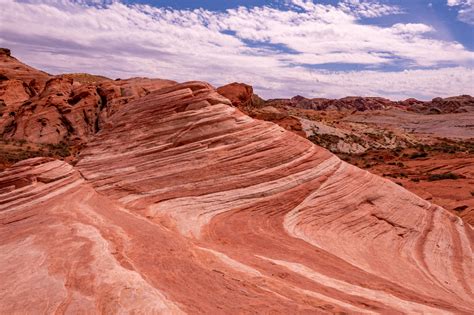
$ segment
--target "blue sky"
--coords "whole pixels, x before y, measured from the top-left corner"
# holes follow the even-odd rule
[[[311,97],[342,97],[348,95],[370,95],[399,99],[414,97],[422,99],[460,94],[474,94],[474,0],[342,0],[320,1],[301,0],[249,1],[229,0],[225,1],[113,0],[0,0],[0,45],[11,48],[14,54],[26,62],[52,73],[71,72],[88,72],[115,77],[147,76],[173,79],[178,81],[205,80],[217,86],[235,81],[245,82],[254,86],[255,90],[264,97],[288,97],[299,94]]]

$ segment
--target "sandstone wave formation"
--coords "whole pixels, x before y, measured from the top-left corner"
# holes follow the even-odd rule
[[[472,227],[442,208],[420,198],[394,183],[344,162],[328,151],[272,123],[251,118],[237,109],[206,83],[190,82],[165,88],[123,105],[88,143],[75,166],[54,159],[38,158],[22,161],[0,174],[0,314],[25,313],[194,313],[217,314],[274,312],[289,314],[300,313],[381,313],[472,314],[474,309],[472,256],[474,240]]]

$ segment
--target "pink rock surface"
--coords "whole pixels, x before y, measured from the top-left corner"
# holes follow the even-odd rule
[[[242,113],[205,83],[189,82],[152,92],[138,100],[124,105],[112,117],[113,123],[106,125],[90,142],[75,167],[56,160],[32,159],[21,162],[0,174],[0,313],[92,313],[246,313],[411,313],[443,314],[448,312],[469,314],[474,311],[472,255],[474,236],[472,227],[440,207],[433,205],[391,182],[345,163],[327,151],[274,124],[253,119]]]

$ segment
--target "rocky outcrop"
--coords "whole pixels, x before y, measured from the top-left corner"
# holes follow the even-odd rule
[[[288,111],[268,105],[265,105],[265,101],[255,94],[254,95],[252,86],[242,83],[232,83],[227,85],[217,88],[217,92],[231,101],[232,105],[240,109],[244,113],[254,118],[272,122],[277,124],[285,129],[295,133],[301,136],[305,135],[300,121],[296,117],[291,117]]]
[[[235,82],[218,88],[217,92],[230,100],[234,106],[238,107],[242,107],[251,106],[253,93],[253,89],[252,86],[242,83]]]
[[[67,140],[77,140],[86,139],[98,131],[101,122],[100,117],[102,101],[96,87],[91,85],[87,86],[79,85],[74,87],[72,79],[58,77],[48,81],[43,91],[38,95],[23,103],[17,110],[14,115],[3,120],[4,139],[24,139],[30,142],[41,143],[57,143]]]
[[[12,56],[10,50],[5,48],[0,48],[0,99],[4,100],[5,103],[10,104],[23,101],[30,97],[40,93],[46,82],[51,76],[44,72],[24,64]],[[18,98],[14,96],[18,94]]]
[[[260,108],[264,106],[265,101],[258,96],[259,95],[254,94],[253,87],[247,84],[234,82],[221,87],[217,88],[217,92],[231,101],[233,105],[237,107],[249,115],[254,108]]]
[[[272,122],[279,125],[279,126],[300,136],[306,137],[303,127],[300,120],[296,117],[291,116],[287,111],[271,106],[266,106],[262,108],[255,108],[251,110],[250,116],[257,119]]]
[[[156,79],[136,78],[124,80],[112,80],[104,78],[94,79],[90,76],[80,75],[62,75],[53,77],[48,80],[40,91],[33,89],[23,81],[15,80],[8,80],[1,84],[0,88],[4,87],[5,106],[0,112],[0,135],[7,140],[13,139],[35,143],[42,143],[57,144],[63,142],[74,144],[80,144],[84,143],[103,127],[109,117],[121,106],[130,101],[141,97],[152,91],[175,84],[173,81]]]
[[[399,109],[411,111],[423,114],[442,114],[451,113],[474,112],[474,98],[468,95],[463,95],[446,98],[436,98],[431,101],[426,102],[417,100],[412,98],[402,101],[393,101],[379,97],[356,97],[354,96],[337,99],[316,98],[310,99],[300,96],[296,96],[290,99],[273,99],[266,101],[266,105],[280,107],[285,106],[303,109],[322,110],[320,111],[333,110],[348,110],[361,112],[374,110]]]
[[[296,96],[290,99],[272,99],[267,101],[266,104],[268,105],[281,107],[282,106],[286,106],[304,109],[323,110],[354,110],[358,111],[379,110],[394,107],[401,107],[400,105],[387,99],[378,97],[347,97],[339,99],[334,99],[316,98],[310,99],[300,96]]]
[[[418,112],[416,113],[432,114],[459,113],[474,112],[474,97],[467,95],[463,95],[454,97],[442,98],[438,97],[429,102],[412,102],[407,108],[411,111]]]
[[[329,152],[274,124],[254,119],[244,114],[206,83],[190,82],[152,92],[119,108],[110,121],[89,143],[74,168],[62,162],[40,159],[27,160],[0,174],[0,247],[0,313],[30,312],[193,313],[277,312],[282,313],[472,313],[474,308],[472,286],[473,229],[459,218],[407,191],[398,185],[345,163]]]

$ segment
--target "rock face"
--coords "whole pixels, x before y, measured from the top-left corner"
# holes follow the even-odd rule
[[[247,106],[251,105],[253,93],[253,89],[252,86],[242,83],[235,82],[218,88],[217,92],[230,100],[234,106],[241,107]]]
[[[305,135],[300,121],[296,117],[291,117],[288,111],[269,105],[265,106],[266,102],[257,95],[253,93],[253,89],[252,86],[242,83],[233,83],[217,88],[217,92],[231,101],[232,105],[238,108],[243,112],[253,118],[272,122],[277,124],[285,129],[295,133],[301,136]]]
[[[6,105],[13,105],[25,101],[31,97],[36,95],[41,92],[44,87],[46,82],[51,76],[46,73],[33,68],[22,63],[11,55],[10,49],[0,48],[0,100]],[[3,112],[0,107],[0,117]]]
[[[128,102],[143,96],[150,92],[177,83],[173,81],[157,79],[135,78],[124,80],[111,80],[106,78],[84,74],[75,74],[52,76],[22,64],[8,53],[0,54],[0,119],[0,136],[4,139],[20,140],[35,143],[57,144],[61,142],[65,142],[77,144],[85,142],[103,127],[107,120],[119,107]]]
[[[249,312],[310,313],[472,313],[474,309],[472,256],[474,237],[472,227],[447,211],[420,198],[391,182],[345,163],[329,152],[272,123],[256,120],[242,113],[205,83],[189,82],[156,91],[120,107],[104,127],[89,143],[75,167],[56,160],[32,159],[21,162],[0,175],[0,279],[0,313],[30,312],[117,313],[245,313]]]

